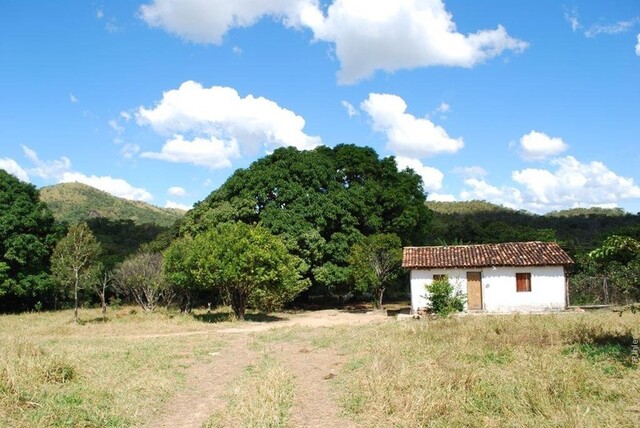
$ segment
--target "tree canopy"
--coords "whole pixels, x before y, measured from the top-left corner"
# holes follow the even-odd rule
[[[198,235],[194,239],[178,240],[167,250],[168,262],[165,268],[166,276],[179,287],[192,287],[193,282],[202,288],[216,289],[220,290],[238,319],[243,319],[248,305],[263,310],[272,310],[291,300],[308,286],[308,282],[300,278],[299,272],[302,260],[290,255],[281,239],[271,234],[266,228],[237,222],[221,224],[209,231]]]
[[[272,154],[256,161],[248,169],[239,169],[220,187],[188,213],[182,224],[182,232],[193,235],[212,228],[223,222],[239,221],[249,224],[259,223],[272,233],[281,237],[291,253],[303,259],[307,265],[304,277],[326,290],[348,286],[348,258],[351,247],[363,237],[377,233],[395,233],[404,245],[420,245],[425,243],[431,216],[425,204],[426,195],[423,189],[421,177],[411,170],[398,171],[395,159],[391,157],[380,159],[373,149],[351,145],[339,145],[334,148],[319,147],[311,151],[300,151],[291,147],[278,149]]]
[[[52,250],[58,237],[58,232],[51,212],[44,203],[40,201],[38,192],[34,186],[24,182],[0,169],[0,310],[15,310],[33,308],[34,304],[53,297],[53,282],[49,272],[49,261]]]

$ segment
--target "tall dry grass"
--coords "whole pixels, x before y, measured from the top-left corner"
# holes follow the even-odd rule
[[[525,315],[450,318],[443,320],[400,323],[345,329],[330,334],[341,337],[337,345],[352,357],[337,379],[336,386],[341,396],[344,411],[361,426],[374,427],[390,426],[405,427],[428,426],[519,426],[640,426],[640,375],[631,355],[633,338],[640,337],[640,315],[626,314],[622,317],[604,312],[599,314]]]
[[[187,332],[204,327],[192,318],[170,313],[142,314],[134,308],[125,308],[118,312],[110,313],[108,322],[99,321],[99,310],[81,310],[81,325],[73,325],[71,311],[0,316],[0,427],[113,427],[136,426],[147,420],[167,397],[184,385],[186,367],[193,361],[204,358],[209,349],[220,349],[221,343],[209,335],[187,336],[162,336],[167,333]]]

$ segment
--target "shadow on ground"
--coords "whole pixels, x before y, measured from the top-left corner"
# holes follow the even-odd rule
[[[234,319],[231,313],[210,313],[206,314],[194,314],[193,317],[197,320],[206,323],[214,323],[225,322],[234,320]],[[285,318],[267,314],[259,313],[257,314],[245,314],[245,321],[258,322],[272,322],[285,321],[289,319]]]

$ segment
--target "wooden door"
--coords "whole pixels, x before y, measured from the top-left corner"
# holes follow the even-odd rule
[[[481,272],[467,272],[467,296],[468,310],[483,310],[482,299],[482,293]]]

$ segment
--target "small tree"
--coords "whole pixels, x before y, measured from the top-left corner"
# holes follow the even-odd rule
[[[99,261],[92,269],[90,274],[91,278],[89,282],[91,288],[99,298],[101,303],[101,311],[103,320],[106,320],[107,300],[106,302],[107,289],[111,286],[112,278],[112,273]]]
[[[462,294],[459,290],[454,290],[454,289],[446,275],[445,277],[436,279],[426,287],[428,293],[429,304],[428,306],[433,312],[445,317],[451,313],[463,311],[464,307],[464,298]]]
[[[161,254],[157,253],[138,253],[128,258],[117,267],[114,273],[114,283],[119,291],[129,296],[142,307],[145,312],[153,312],[158,305],[162,303],[169,304],[173,296],[173,292],[169,283],[165,279],[163,271],[163,259]]]
[[[399,275],[402,258],[402,245],[399,237],[394,234],[376,234],[364,238],[361,242],[354,245],[351,250],[349,261],[351,265],[353,278],[357,290],[363,292],[371,292],[374,297],[374,306],[381,308],[384,293],[386,289]]]
[[[170,282],[180,299],[180,307],[181,311],[186,313],[191,311],[193,296],[197,290],[198,284],[192,272],[194,271],[193,240],[189,237],[184,237],[173,241],[169,247],[164,253],[164,271],[166,279]]]
[[[59,241],[54,250],[52,258],[52,270],[57,280],[64,286],[73,288],[74,302],[74,322],[78,323],[78,290],[90,284],[92,271],[92,266],[95,262],[100,252],[100,245],[95,239],[91,231],[85,222],[70,227],[66,236]]]
[[[190,263],[191,273],[199,285],[204,288],[215,287],[221,290],[232,309],[236,318],[243,320],[248,303],[267,311],[278,307],[291,300],[309,285],[308,281],[301,280],[299,272],[303,267],[300,260],[289,254],[281,239],[273,235],[266,229],[260,226],[253,226],[242,223],[226,223],[194,238],[192,242],[192,264]]]

